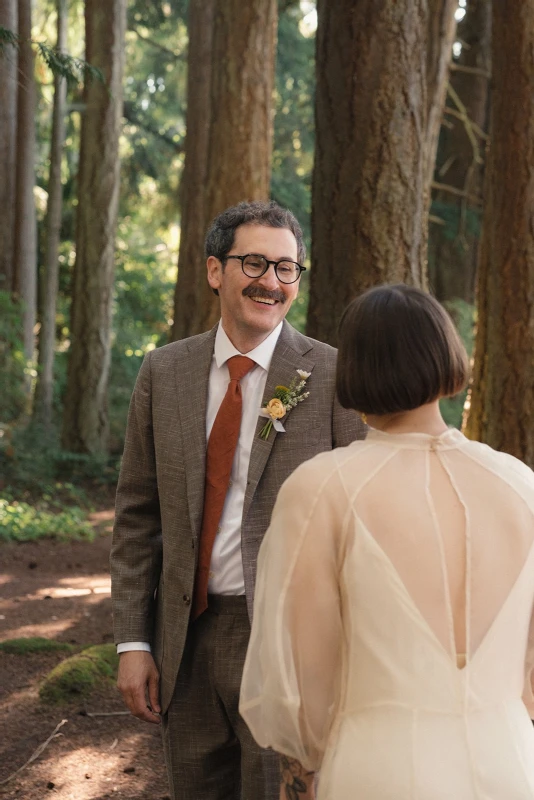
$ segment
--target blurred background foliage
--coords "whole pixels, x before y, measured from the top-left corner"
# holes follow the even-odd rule
[[[35,365],[25,363],[19,334],[21,309],[6,292],[0,292],[0,372],[3,381],[0,396],[0,491],[18,490],[20,500],[45,494],[52,485],[58,497],[74,499],[65,486],[88,481],[97,486],[111,486],[116,480],[129,400],[145,352],[167,342],[173,309],[180,230],[180,183],[184,160],[188,36],[187,32],[188,0],[161,0],[151,3],[134,0],[128,3],[124,111],[124,123],[120,142],[121,178],[119,221],[117,230],[112,349],[109,394],[110,456],[92,457],[63,452],[58,431],[66,380],[75,236],[82,87],[69,88],[66,133],[62,171],[64,197],[61,229],[59,290],[56,323],[56,354],[54,396],[56,426],[44,432],[25,418],[22,377],[35,378]],[[280,0],[277,48],[275,104],[271,194],[281,205],[291,208],[303,226],[308,253],[311,245],[311,185],[314,149],[315,40],[316,12],[313,0]],[[44,260],[44,228],[50,161],[51,110],[54,78],[43,59],[36,59],[38,91],[36,189],[40,270]],[[480,210],[460,207],[454,198],[435,197],[431,214],[439,220],[441,233],[462,250],[462,235],[479,237]],[[73,57],[84,58],[84,5],[82,0],[69,0],[68,51]],[[55,42],[55,4],[50,0],[35,0],[33,39]],[[472,298],[450,299],[450,309],[471,352],[474,310]],[[300,294],[289,313],[288,320],[301,331],[305,329],[310,271],[303,275]],[[461,426],[463,396],[442,403],[447,423]],[[447,141],[441,136],[437,163],[446,156]]]
[[[0,440],[0,481],[34,495],[55,480],[85,475],[92,480],[105,466],[109,472],[100,476],[110,483],[116,478],[130,396],[143,357],[148,350],[166,343],[171,322],[179,240],[180,181],[184,159],[187,64],[187,0],[149,3],[135,0],[128,5],[123,133],[120,140],[121,186],[117,237],[112,349],[109,392],[110,456],[104,465],[101,458],[65,454],[60,447],[58,429],[66,380],[75,238],[80,127],[81,87],[69,89],[67,123],[62,173],[64,193],[61,236],[54,395],[56,427],[47,432],[25,423],[21,376],[26,369],[35,378],[34,365],[27,366],[17,334],[20,329],[20,307],[4,292],[0,292],[0,369],[3,387],[0,396],[0,418],[5,431]],[[314,27],[306,22],[314,12],[314,2],[281,3],[277,47],[272,197],[293,210],[303,227],[308,253],[310,246],[310,200],[314,139],[313,100],[315,78]],[[53,76],[43,60],[35,60],[38,91],[36,189],[40,266],[44,259],[44,228],[49,170]],[[82,0],[69,0],[68,51],[72,55],[83,59],[84,21]],[[53,0],[36,1],[33,36],[37,40],[55,42],[55,17]],[[289,315],[293,325],[304,331],[307,305],[307,280],[303,280],[300,295]]]

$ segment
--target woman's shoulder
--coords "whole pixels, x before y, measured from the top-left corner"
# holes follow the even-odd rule
[[[477,461],[504,478],[508,478],[512,480],[517,479],[523,484],[530,487],[534,492],[534,473],[532,469],[520,459],[508,453],[497,450],[486,444],[473,440],[465,439],[463,450]]]
[[[300,464],[285,481],[284,485],[296,486],[304,483],[310,492],[311,486],[316,490],[334,480],[345,467],[350,464],[350,468],[357,467],[357,463],[369,448],[364,439],[353,442],[346,446],[323,452]]]

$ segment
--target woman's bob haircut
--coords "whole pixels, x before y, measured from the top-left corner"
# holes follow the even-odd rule
[[[367,414],[381,415],[412,410],[440,398],[454,395],[466,387],[469,375],[468,357],[453,322],[442,306],[425,291],[402,284],[375,287],[363,293],[348,306],[341,318],[336,383],[337,393],[341,405]]]

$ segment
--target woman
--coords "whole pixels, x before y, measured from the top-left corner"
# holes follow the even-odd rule
[[[534,634],[529,635],[534,595],[534,474],[524,464],[447,428],[439,411],[439,399],[455,394],[467,384],[467,356],[450,319],[439,303],[420,290],[399,285],[374,288],[351,303],[341,323],[337,381],[339,402],[366,415],[370,428],[367,440],[320,455],[298,468],[282,487],[260,554],[254,621],[241,692],[241,712],[260,745],[269,746],[302,764],[303,770],[320,771],[318,796],[325,800],[534,800],[534,734],[527,707],[534,713],[530,674],[534,661]],[[298,786],[311,793],[309,777]]]

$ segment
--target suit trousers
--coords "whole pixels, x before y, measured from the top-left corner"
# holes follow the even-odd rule
[[[240,684],[250,633],[250,625],[244,596],[208,596],[208,610],[190,624],[172,701],[163,719],[163,736],[165,756],[172,800],[278,800],[280,791],[279,757],[271,751],[259,748],[238,711]]]

